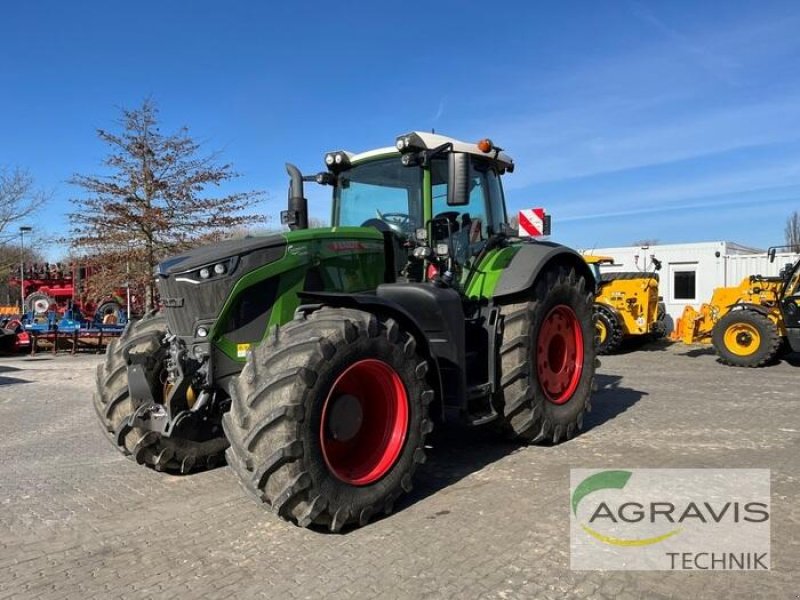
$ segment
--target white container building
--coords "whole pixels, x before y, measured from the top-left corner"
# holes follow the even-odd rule
[[[770,263],[766,251],[727,241],[712,241],[695,243],[587,249],[583,253],[612,257],[614,265],[601,265],[601,272],[632,271],[653,271],[652,256],[662,262],[662,268],[659,272],[659,292],[665,303],[669,327],[679,317],[688,303],[698,309],[702,303],[710,301],[714,288],[738,285],[742,279],[751,275],[776,276],[786,263],[792,263],[798,259],[798,253],[778,253],[774,262]]]

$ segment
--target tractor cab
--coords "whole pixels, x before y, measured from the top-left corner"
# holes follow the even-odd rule
[[[494,235],[505,235],[507,221],[501,176],[515,168],[512,159],[487,139],[471,144],[433,133],[414,132],[398,137],[394,146],[356,154],[345,151],[328,152],[325,156],[326,172],[301,179],[333,186],[332,223],[334,227],[373,227],[392,236],[397,247],[397,274],[414,281],[433,280],[446,276],[446,281],[458,281],[465,268]],[[301,219],[288,214],[285,223],[295,228]],[[293,190],[296,186],[298,171],[293,177]]]

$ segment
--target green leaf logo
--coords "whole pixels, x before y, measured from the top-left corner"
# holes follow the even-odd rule
[[[572,494],[571,503],[573,514],[577,517],[577,508],[580,502],[587,496],[597,491],[607,489],[622,489],[626,486],[632,475],[631,471],[613,470],[593,474],[582,481],[575,489]],[[680,527],[659,536],[644,538],[619,538],[603,534],[591,528],[585,524],[581,524],[582,529],[588,534],[599,541],[610,545],[631,547],[651,545],[665,540],[681,532]]]
[[[585,479],[577,486],[572,495],[572,506],[573,514],[577,515],[577,507],[581,500],[588,495],[596,491],[606,489],[623,489],[632,475],[631,471],[604,471],[590,476]]]

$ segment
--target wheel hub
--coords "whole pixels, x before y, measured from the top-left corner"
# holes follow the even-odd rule
[[[333,399],[327,421],[327,426],[332,437],[336,440],[342,442],[346,442],[352,440],[358,433],[361,428],[363,421],[363,411],[360,400],[355,396],[347,394],[343,394]]]
[[[556,305],[542,321],[537,338],[536,366],[539,384],[547,399],[554,404],[564,404],[571,398],[579,384],[583,368],[583,334],[580,323],[573,309],[565,305]]]
[[[749,356],[756,352],[761,344],[761,337],[759,332],[751,323],[740,322],[731,324],[724,332],[723,339],[725,346],[729,351],[738,356]]]
[[[407,392],[399,374],[388,363],[375,359],[364,359],[352,363],[336,379],[323,405],[320,430],[320,444],[323,457],[328,469],[336,478],[350,485],[361,486],[376,482],[389,472],[398,460],[406,440],[409,421],[409,412]]]
[[[607,335],[607,331],[604,323],[603,323],[598,320],[595,327],[597,340],[598,344],[601,344],[605,342]]]

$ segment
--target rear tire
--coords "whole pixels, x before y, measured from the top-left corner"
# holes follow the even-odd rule
[[[753,310],[742,309],[730,311],[717,322],[712,331],[712,343],[719,357],[721,362],[730,366],[749,367],[761,367],[775,360],[780,348],[782,338],[779,334],[773,322],[765,316]]]
[[[124,423],[136,409],[128,393],[127,367],[130,355],[148,355],[146,369],[152,390],[161,385],[159,380],[167,353],[162,341],[167,331],[165,316],[152,311],[139,321],[130,324],[119,338],[111,341],[107,348],[104,364],[98,365],[96,376],[96,390],[93,396],[93,404],[107,438],[127,457],[156,470],[183,474],[216,466],[224,463],[224,454],[227,444],[220,429],[218,437],[209,440],[197,441],[173,437],[165,438],[154,432],[148,432],[138,428],[125,429]]]
[[[595,355],[593,311],[593,295],[584,277],[568,266],[555,265],[546,269],[539,277],[527,301],[503,306],[500,311],[503,318],[503,341],[500,351],[501,419],[508,434],[513,438],[531,442],[559,441],[572,438],[582,427],[584,414],[589,411],[595,366]]]
[[[251,354],[232,391],[231,411],[223,416],[223,425],[231,445],[227,452],[228,461],[246,491],[269,506],[278,515],[303,527],[314,525],[337,531],[346,526],[364,526],[376,513],[390,513],[398,496],[411,490],[412,478],[418,464],[424,462],[424,441],[433,426],[426,413],[434,395],[426,380],[428,363],[417,351],[415,339],[391,319],[380,319],[371,313],[347,309],[323,308],[275,330]],[[372,402],[361,402],[367,396]]]
[[[622,343],[623,339],[623,333],[621,324],[616,315],[606,308],[595,305],[594,312],[597,335],[596,350],[597,354],[602,355],[610,354],[616,351]]]

